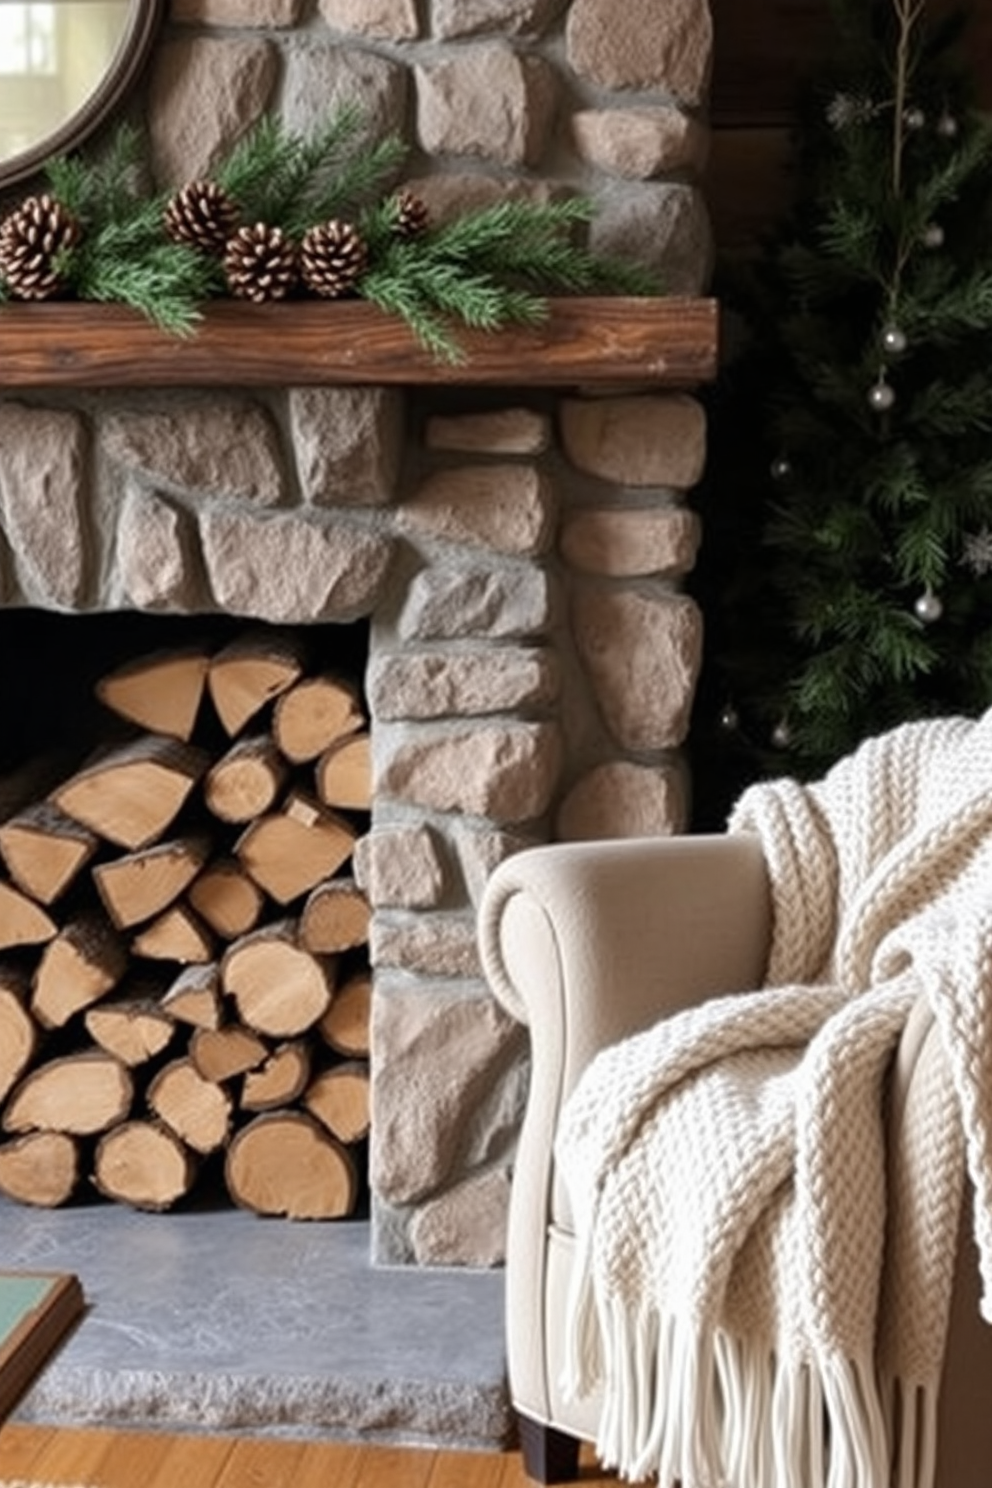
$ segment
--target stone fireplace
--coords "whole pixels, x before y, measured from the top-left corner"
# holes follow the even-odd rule
[[[493,351],[470,338],[463,368],[435,368],[409,347],[374,366],[366,306],[217,307],[190,343],[174,344],[116,312],[79,306],[0,309],[4,375],[0,409],[0,605],[74,613],[223,614],[279,626],[369,627],[365,693],[372,729],[375,790],[370,830],[356,854],[356,875],[372,907],[373,1022],[372,1245],[376,1262],[488,1266],[500,1261],[508,1186],[527,1079],[527,1039],[487,995],[475,948],[475,909],[488,872],[505,856],[530,843],[681,830],[687,823],[689,783],[681,753],[700,661],[702,619],[679,583],[692,566],[700,533],[688,499],[704,468],[705,420],[692,388],[713,373],[713,316],[702,300],[711,262],[706,214],[699,190],[711,38],[707,1],[512,0],[174,0],[135,109],[146,122],[160,180],[190,180],[269,108],[303,129],[347,97],[411,143],[410,179],[435,216],[507,194],[584,190],[598,203],[592,244],[649,262],[673,297],[669,327],[651,322],[652,345],[626,366],[610,353],[608,309],[585,305],[584,355],[564,355],[554,315],[547,332],[513,333]],[[678,327],[694,326],[695,352],[680,356]],[[616,313],[637,319],[636,301]]]

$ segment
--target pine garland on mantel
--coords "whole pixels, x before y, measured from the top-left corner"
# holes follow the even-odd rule
[[[0,301],[36,302],[57,298],[130,305],[170,334],[194,333],[205,300],[231,296],[251,303],[359,296],[405,321],[422,345],[440,360],[459,361],[463,354],[454,331],[457,324],[494,332],[510,324],[538,324],[547,314],[546,294],[560,293],[660,294],[659,286],[647,269],[592,251],[579,240],[594,214],[593,203],[580,195],[545,203],[509,199],[434,225],[425,204],[408,189],[385,189],[384,182],[396,179],[407,150],[398,136],[371,142],[361,111],[351,105],[340,108],[311,137],[295,133],[270,116],[262,120],[205,179],[192,180],[171,194],[148,190],[142,137],[128,125],[118,129],[101,157],[57,156],[46,166],[46,189],[27,198],[0,220]]]

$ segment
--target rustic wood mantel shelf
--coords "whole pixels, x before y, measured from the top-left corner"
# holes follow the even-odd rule
[[[209,303],[191,336],[170,336],[127,307],[76,303],[0,306],[0,391],[50,387],[252,386],[366,384],[492,386],[539,386],[652,384],[669,388],[699,386],[715,377],[718,355],[717,302],[704,298],[575,297],[550,299],[548,319],[536,328],[513,327],[493,333],[457,331],[466,359],[454,365],[436,360],[419,345],[405,324],[361,300],[252,306],[228,300]]]

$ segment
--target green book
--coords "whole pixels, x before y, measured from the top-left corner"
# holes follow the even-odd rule
[[[0,1423],[5,1419],[56,1346],[84,1310],[84,1297],[77,1277],[69,1273],[21,1272],[0,1271]]]

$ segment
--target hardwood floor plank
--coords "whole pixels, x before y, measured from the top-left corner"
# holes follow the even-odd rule
[[[298,1467],[293,1488],[354,1488],[360,1470],[362,1458],[368,1449],[357,1444],[330,1442],[309,1442]]]
[[[500,1488],[504,1466],[503,1454],[484,1452],[468,1452],[447,1451],[438,1452],[428,1482],[428,1488]]]
[[[305,1453],[306,1444],[302,1442],[256,1438],[242,1439],[236,1441],[216,1482],[218,1488],[295,1488],[298,1467]]]
[[[96,1471],[100,1488],[199,1488],[214,1488],[234,1447],[234,1438],[194,1435],[176,1436],[154,1432],[122,1431],[114,1435]]]
[[[437,1454],[428,1449],[407,1449],[387,1447],[376,1448],[364,1452],[354,1488],[426,1488]]]
[[[32,1473],[34,1460],[52,1435],[54,1430],[8,1423],[0,1429],[0,1477],[15,1479]]]
[[[53,1431],[31,1465],[31,1477],[46,1483],[74,1485],[90,1481],[114,1442],[116,1434],[108,1430],[90,1429],[64,1431],[60,1429]]]

